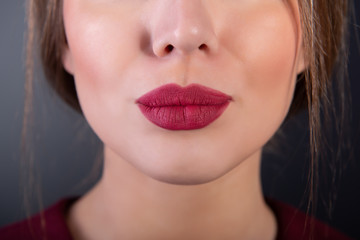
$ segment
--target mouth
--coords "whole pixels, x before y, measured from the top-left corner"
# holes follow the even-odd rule
[[[191,130],[203,128],[207,126],[221,116],[226,109],[232,99],[230,96],[216,90],[197,84],[192,84],[183,88],[176,84],[166,84],[147,93],[140,97],[136,102],[142,113],[150,122],[162,128],[170,130]]]

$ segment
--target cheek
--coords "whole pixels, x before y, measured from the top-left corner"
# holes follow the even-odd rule
[[[241,62],[241,71],[244,78],[240,81],[242,98],[246,99],[248,103],[264,112],[269,111],[276,113],[280,111],[278,115],[281,118],[285,117],[292,98],[296,76],[295,71],[295,67],[297,54],[298,36],[291,12],[284,5],[282,8],[278,7],[273,9],[265,7],[260,11],[253,12],[249,11],[240,16],[238,20],[241,24],[238,28],[237,38],[234,38],[235,51]],[[260,111],[254,111],[255,114]]]
[[[291,103],[296,79],[294,70],[296,51],[296,40],[291,32],[287,31],[285,27],[281,32],[269,32],[266,36],[259,36],[259,42],[251,53],[252,59],[247,60],[246,72],[247,80],[245,83],[245,87],[248,92],[243,96],[247,97],[248,101],[266,112],[267,111],[275,117],[284,118]]]
[[[260,95],[272,94],[272,90],[288,91],[293,79],[296,53],[296,42],[297,42],[291,27],[285,23],[280,26],[276,26],[274,21],[274,25],[269,24],[264,31],[251,34],[254,38],[247,39],[249,48],[244,51],[247,57],[245,67],[248,78],[247,84],[249,88],[255,88]]]
[[[120,115],[119,109],[123,109],[120,102],[114,101],[119,95],[126,96],[129,78],[124,77],[132,63],[136,60],[137,54],[134,54],[134,49],[138,49],[138,41],[133,40],[140,38],[140,32],[136,18],[136,11],[129,11],[133,14],[130,16],[127,8],[112,8],[108,6],[100,6],[72,1],[65,1],[64,10],[65,27],[69,47],[74,63],[74,74],[77,91],[82,108],[90,123],[101,117],[99,113],[103,112],[106,108],[107,114]]]
[[[238,120],[241,124],[232,127],[238,131],[234,131],[233,138],[238,140],[234,145],[243,146],[251,150],[255,146],[261,148],[271,137],[277,130],[286,116],[292,100],[296,79],[296,74],[295,67],[297,60],[297,52],[299,40],[295,21],[291,12],[283,3],[275,4],[274,1],[267,6],[254,7],[254,11],[248,9],[242,13],[235,13],[231,16],[227,16],[234,23],[231,28],[227,27],[223,33],[222,45],[226,47],[228,54],[232,56],[237,65],[231,63],[225,72],[230,72],[233,81],[235,100],[233,106],[233,118]],[[237,136],[245,136],[242,138]]]

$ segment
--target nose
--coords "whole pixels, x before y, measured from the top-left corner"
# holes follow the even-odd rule
[[[159,1],[162,5],[157,8],[153,13],[154,14],[151,23],[150,22],[151,28],[152,49],[154,54],[159,57],[163,57],[175,52],[182,54],[190,54],[197,51],[209,54],[216,52],[218,45],[217,39],[214,31],[211,17],[201,0],[168,0],[166,1]]]

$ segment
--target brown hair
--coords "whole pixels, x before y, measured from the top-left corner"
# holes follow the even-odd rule
[[[325,130],[327,126],[335,124],[339,143],[344,140],[343,135],[343,127],[346,117],[344,105],[350,101],[345,94],[347,83],[345,76],[347,53],[347,32],[350,1],[344,0],[340,1],[336,0],[299,0],[303,32],[303,37],[305,52],[305,58],[308,62],[308,67],[303,74],[304,81],[299,81],[300,85],[296,87],[295,94],[290,114],[294,113],[302,103],[306,102],[309,116],[310,158],[308,179],[309,195],[307,212],[309,212],[311,206],[314,214],[318,196],[319,174],[321,159],[325,165],[334,166],[338,156],[331,159],[325,159],[325,156],[320,155],[326,152],[325,145],[328,144]],[[336,79],[331,77],[336,70],[338,74]],[[336,170],[334,167],[332,174],[334,180]],[[341,147],[339,144],[337,151],[341,151]],[[333,197],[330,193],[330,199],[327,201],[331,201]],[[335,116],[335,122],[330,121]],[[333,133],[328,132],[329,136]],[[331,212],[332,208],[327,210]],[[328,206],[333,204],[330,202]]]
[[[302,24],[304,49],[308,67],[298,78],[293,101],[289,112],[288,118],[307,107],[309,115],[309,124],[311,159],[309,175],[310,201],[316,199],[316,189],[318,178],[318,171],[320,148],[323,144],[321,135],[322,129],[321,112],[326,116],[331,114],[334,99],[332,91],[334,82],[341,87],[336,88],[342,97],[344,92],[342,80],[331,81],[331,77],[335,63],[341,63],[345,66],[344,62],[339,60],[339,56],[344,56],[345,50],[345,37],[347,28],[348,0],[299,0],[300,12]],[[24,124],[26,126],[29,113],[31,109],[32,83],[32,69],[34,42],[39,43],[40,49],[40,56],[47,81],[59,96],[69,105],[81,114],[82,113],[77,96],[73,77],[66,72],[62,64],[62,52],[66,42],[62,13],[62,0],[29,0],[28,11],[28,37],[27,62],[28,70],[26,86],[26,96]],[[22,133],[26,135],[26,127]]]

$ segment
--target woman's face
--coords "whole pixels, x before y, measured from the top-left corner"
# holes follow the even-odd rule
[[[204,183],[218,178],[253,156],[258,155],[262,148],[277,130],[286,116],[293,97],[296,76],[304,67],[298,4],[296,0],[64,0],[64,22],[68,45],[64,51],[63,62],[66,69],[74,76],[78,95],[83,112],[90,125],[110,151],[116,154],[118,161],[127,161],[144,174],[161,181],[179,184],[191,184]],[[212,122],[193,129],[171,129],[152,122],[143,114],[137,100],[145,94],[166,84],[176,84],[182,87],[196,84],[219,91],[231,97],[225,110]],[[164,121],[173,121],[165,114]]]

